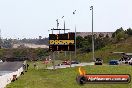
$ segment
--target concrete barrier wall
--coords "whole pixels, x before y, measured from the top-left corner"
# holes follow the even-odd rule
[[[7,84],[11,83],[12,79],[13,79],[13,75],[17,75],[17,79],[21,74],[22,71],[23,73],[23,67],[22,67],[16,71],[9,73],[8,73],[4,75],[0,76],[0,88],[5,88]]]

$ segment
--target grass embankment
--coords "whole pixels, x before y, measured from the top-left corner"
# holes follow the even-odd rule
[[[76,80],[75,80],[78,73],[78,67],[72,68],[60,69],[54,70],[56,71],[50,70],[45,70],[45,65],[41,63],[43,62],[38,62],[38,65],[39,69],[35,69],[33,68],[33,64],[34,63],[30,62],[30,69],[23,75],[20,78],[19,77],[17,81],[13,82],[6,87],[9,88],[132,88],[132,82],[128,84],[88,84],[81,86],[76,83]],[[124,41],[117,44],[109,45],[95,52],[95,57],[102,57],[105,63],[107,63],[112,59],[116,59],[120,58],[120,56],[111,54],[110,52],[131,52],[132,54],[132,37]],[[88,66],[84,67],[84,68],[88,74],[130,74],[132,77],[132,66],[126,65],[118,66],[114,66],[104,65],[102,66]],[[92,53],[84,53],[82,54],[77,54],[77,58],[76,59],[80,61],[86,61],[88,62],[92,60]],[[59,57],[56,53],[56,59],[60,58],[64,60],[69,58],[69,57],[68,53],[66,58],[64,55],[65,54],[60,54],[60,56]],[[72,55],[72,60],[74,57],[74,52]]]
[[[95,57],[100,57],[104,59],[102,60],[106,63],[108,63],[111,59],[115,59],[119,60],[120,57],[121,59],[121,55],[113,54],[109,52],[119,52],[132,53],[132,37],[129,38],[123,41],[116,44],[109,45],[101,49],[96,51],[95,53]],[[92,59],[91,60],[92,56],[92,53],[86,53],[82,55],[80,54],[78,54],[77,58],[81,60],[82,61],[91,61]]]
[[[126,45],[122,44],[119,44],[115,45],[110,45],[103,48],[95,52],[95,57],[101,57],[105,63],[107,63],[112,59],[118,59],[118,61],[120,57],[121,59],[121,55],[118,55],[110,53],[111,52],[127,52],[125,53],[129,52],[127,53],[132,53],[132,43],[131,45],[129,44],[124,44]],[[82,54],[78,54],[77,58],[81,60],[79,61],[91,61],[92,59],[92,53],[86,53],[84,54],[80,55]]]
[[[38,62],[38,69],[34,69],[33,67],[33,63],[31,61],[30,63],[30,67],[28,71],[23,75],[19,77],[17,81],[13,82],[6,87],[7,88],[132,88],[132,82],[128,84],[86,84],[82,86],[77,84],[75,79],[78,74],[78,67],[72,68],[60,69],[54,70],[56,71],[50,70],[45,70],[45,65],[40,62]],[[132,75],[132,67],[130,66],[85,66],[87,67],[82,67],[86,70],[87,74],[128,74]]]
[[[108,45],[101,49],[95,51],[95,57],[101,57],[103,59],[104,63],[108,63],[110,60],[115,59],[119,60],[120,57],[121,59],[121,53],[120,55],[109,53],[112,52],[121,52],[132,53],[132,37],[129,37],[128,39],[118,42],[120,43]],[[78,60],[82,62],[89,62],[93,61],[92,56],[92,52],[88,53],[80,53],[78,50],[76,60]],[[60,54],[60,55],[58,58],[56,55],[56,59],[60,59],[64,60],[65,59],[69,59],[70,58],[69,51],[67,54],[67,57],[65,57],[64,53]],[[74,52],[72,52],[72,59],[76,58],[74,56]]]

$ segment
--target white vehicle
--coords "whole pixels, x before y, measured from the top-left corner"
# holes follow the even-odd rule
[[[129,65],[132,65],[132,57],[128,62]]]
[[[128,60],[125,60],[121,62],[124,64],[128,64]]]
[[[127,64],[132,65],[132,53],[119,52],[111,52],[114,54],[123,56],[119,59],[119,64]]]
[[[4,62],[1,60],[0,58],[0,62]]]

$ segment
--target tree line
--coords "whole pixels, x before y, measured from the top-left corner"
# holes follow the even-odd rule
[[[14,48],[9,48],[10,45],[11,47],[12,41],[11,39],[5,39],[3,43],[5,47],[8,47],[6,48],[1,48],[0,51],[0,55],[1,59],[12,58],[12,57],[21,58],[28,58],[30,60],[35,60],[39,59],[40,60],[44,59],[50,55],[50,53],[48,49],[36,48],[37,49],[27,48],[20,48],[12,49]],[[102,48],[106,46],[107,45],[117,43],[121,41],[123,41],[129,37],[132,37],[132,29],[130,28],[129,28],[126,30],[125,31],[122,27],[118,29],[114,32],[113,33],[111,38],[108,34],[104,36],[104,34],[100,33],[98,36],[94,34],[94,42],[95,50],[101,49]],[[91,52],[92,50],[92,35],[88,35],[84,37],[78,36],[76,37],[77,41],[77,51],[79,51],[81,53]]]
[[[12,59],[17,58],[19,60],[23,58],[26,58],[28,60],[42,60],[46,58],[50,55],[50,51],[49,53],[48,49],[36,48],[37,49],[29,48],[18,48],[14,49],[10,48],[11,49],[0,49],[0,58],[4,61],[6,61],[6,59]]]
[[[94,46],[95,50],[101,49],[102,48],[109,44],[112,44],[117,43],[126,39],[127,39],[127,38],[132,36],[132,29],[130,28],[129,28],[126,30],[125,31],[122,27],[118,29],[114,32],[113,33],[111,38],[108,34],[107,34],[105,37],[103,33],[100,33],[98,37],[95,33],[93,36],[94,36]],[[92,50],[92,35],[88,35],[84,37],[78,36],[77,36],[76,40],[77,38],[77,44],[76,42],[77,46],[77,50],[78,48],[80,52],[91,52]]]

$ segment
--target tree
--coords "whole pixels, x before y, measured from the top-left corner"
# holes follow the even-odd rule
[[[0,49],[0,58],[1,60],[4,56],[4,50],[2,49]]]
[[[113,39],[114,37],[115,42],[117,42],[121,40],[126,39],[128,36],[128,34],[126,34],[126,30],[125,32],[122,27],[118,29],[112,34]]]
[[[110,38],[108,34],[106,34],[105,38],[106,36],[106,38]]]
[[[99,38],[103,38],[104,36],[103,32],[102,34],[101,32],[99,35]]]
[[[38,48],[39,49],[36,49],[37,56],[39,59],[43,59],[41,58],[49,55],[48,53],[48,50],[40,48]]]
[[[14,49],[12,50],[13,54],[13,57],[20,57],[18,58],[23,57],[27,57],[28,55],[28,54],[27,50],[23,48],[24,49],[20,48],[16,48],[18,49]]]
[[[88,35],[83,38],[90,43],[92,42],[92,35]]]
[[[76,39],[76,47],[78,48],[82,48],[82,43],[80,42],[84,41],[84,38],[80,36],[77,36]]]
[[[89,44],[89,42],[85,40],[86,41],[82,41],[81,43],[82,47],[81,50],[86,52],[90,52],[92,50],[92,46],[90,42]]]
[[[118,29],[112,34],[113,39],[114,38],[117,36],[118,32],[119,33],[123,31],[124,31],[122,27]]]
[[[130,28],[128,28],[125,32],[126,34],[131,35],[132,35],[132,29]]]
[[[95,50],[99,49],[105,46],[105,43],[102,37],[101,38],[99,37],[95,39],[95,45],[94,43],[95,47]]]
[[[126,38],[125,35],[124,29],[122,32],[121,30],[118,34],[117,32],[116,38],[118,41]]]
[[[7,40],[9,39],[5,39],[2,45],[3,48],[12,48],[13,44],[12,46],[12,40],[11,39]]]

